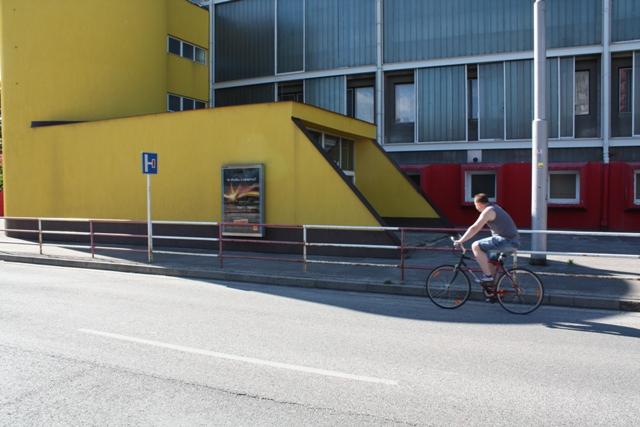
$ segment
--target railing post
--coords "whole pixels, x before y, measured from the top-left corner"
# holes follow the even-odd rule
[[[93,222],[91,219],[89,222],[90,239],[91,255],[92,258],[95,258],[95,248],[94,233],[94,229]]]
[[[218,223],[218,232],[219,252],[219,256],[218,254],[219,262],[219,267],[221,268],[225,267],[223,265],[223,235],[222,231],[223,227],[223,222]]]
[[[401,228],[400,231],[401,238],[400,247],[400,263],[401,277],[401,281],[404,282],[405,278],[405,270],[404,265],[405,261],[404,250],[405,232],[404,228]]]
[[[148,263],[152,263],[153,261],[153,236],[152,225],[152,221],[149,220],[147,228],[147,232],[148,254]]]
[[[304,270],[302,270],[306,273],[308,268],[307,259],[307,226],[303,224],[303,266]]]
[[[41,219],[38,219],[38,232],[39,250],[39,254],[42,255],[43,253],[43,242],[42,227],[42,223]]]

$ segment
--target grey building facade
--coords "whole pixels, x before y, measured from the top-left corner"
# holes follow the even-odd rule
[[[220,106],[293,99],[374,122],[380,127],[379,142],[402,164],[448,161],[467,161],[469,149],[486,161],[529,160],[533,98],[533,31],[532,0],[239,0],[215,2],[212,12],[215,50],[213,73],[213,105]],[[547,79],[549,134],[552,160],[640,160],[640,0],[547,0]]]

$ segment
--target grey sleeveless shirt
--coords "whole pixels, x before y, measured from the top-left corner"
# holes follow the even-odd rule
[[[498,204],[491,204],[490,206],[494,211],[496,215],[495,220],[487,222],[488,227],[491,229],[492,235],[498,235],[510,240],[518,241],[518,235],[517,228],[514,222],[507,212],[502,209]]]

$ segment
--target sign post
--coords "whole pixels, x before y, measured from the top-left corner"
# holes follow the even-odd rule
[[[148,262],[153,263],[153,242],[151,208],[151,185],[150,174],[157,174],[158,164],[158,158],[157,153],[146,153],[142,152],[142,173],[146,175],[147,220],[148,248]]]

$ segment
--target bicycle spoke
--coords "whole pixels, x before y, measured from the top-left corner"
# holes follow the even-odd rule
[[[510,270],[500,278],[497,289],[498,302],[508,311],[518,314],[526,314],[535,310],[542,302],[544,295],[544,290],[541,282],[535,274],[525,269],[517,268]]]
[[[426,289],[428,297],[438,306],[444,308],[456,308],[463,304],[468,299],[470,292],[470,285],[469,280],[463,272],[456,269],[451,265],[447,265],[438,267],[432,271],[427,280]]]

